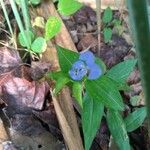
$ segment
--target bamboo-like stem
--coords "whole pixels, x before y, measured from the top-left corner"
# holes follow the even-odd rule
[[[142,81],[144,90],[145,98],[147,106],[148,117],[149,129],[149,136],[150,134],[150,24],[148,18],[148,5],[147,0],[129,0],[127,1],[128,6],[131,25],[134,37],[135,44],[138,57],[139,66],[140,68]]]
[[[98,40],[98,48],[97,52],[98,56],[100,56],[101,44],[101,0],[96,0],[96,8],[97,22],[97,26]]]
[[[0,0],[0,4],[1,4],[4,15],[8,25],[8,27],[12,37],[13,37],[13,32],[12,28],[8,15],[5,5],[3,0]]]
[[[28,1],[26,0],[22,0],[20,1],[21,3],[21,8],[24,20],[26,30],[32,30],[30,19],[29,11],[28,6]]]
[[[30,45],[26,36],[24,28],[19,14],[17,8],[17,7],[14,0],[10,0],[10,3],[15,17],[20,30],[23,36],[23,38],[27,46],[28,50],[30,49]]]

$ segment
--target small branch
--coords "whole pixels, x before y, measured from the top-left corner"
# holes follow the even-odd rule
[[[96,0],[96,11],[97,19],[97,23],[98,37],[98,51],[97,52],[98,56],[100,56],[101,44],[101,0]]]

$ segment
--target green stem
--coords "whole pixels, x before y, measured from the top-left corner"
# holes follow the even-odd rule
[[[8,25],[8,27],[12,37],[13,37],[14,34],[13,33],[12,27],[10,22],[6,8],[3,0],[0,0],[0,4],[1,4],[4,15]]]
[[[26,36],[24,28],[19,14],[14,0],[10,0],[10,3],[15,17],[20,30],[23,36],[23,38],[27,46],[28,50],[30,49],[30,45],[28,40]]]
[[[25,26],[26,30],[32,30],[30,19],[30,17],[28,7],[28,1],[26,0],[22,0],[20,1],[21,3],[21,7],[23,15]]]
[[[128,4],[130,20],[133,33],[136,47],[136,49],[138,57],[139,65],[141,73],[141,75],[144,91],[147,107],[148,114],[149,130],[150,132],[150,24],[148,18],[148,7],[147,9],[148,4],[146,0],[127,0]]]

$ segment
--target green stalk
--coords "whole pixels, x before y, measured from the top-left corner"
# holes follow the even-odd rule
[[[6,8],[3,0],[0,0],[0,4],[1,4],[4,15],[8,25],[8,27],[12,37],[13,37],[14,34],[13,33],[12,27],[10,22]]]
[[[148,4],[146,0],[128,0],[128,5],[130,20],[133,33],[134,37],[135,44],[138,58],[139,65],[141,73],[141,75],[143,86],[147,108],[148,116],[149,130],[150,132],[150,23],[148,19]]]
[[[30,21],[30,17],[28,7],[28,1],[26,0],[22,0],[20,1],[21,3],[21,7],[23,15],[25,26],[26,30],[32,30],[32,29]]]
[[[27,46],[28,50],[30,49],[30,45],[28,40],[26,36],[24,28],[19,14],[14,0],[10,0],[10,2],[14,15],[20,30],[23,36],[23,38]]]

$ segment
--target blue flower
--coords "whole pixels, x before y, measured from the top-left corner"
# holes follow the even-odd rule
[[[83,79],[83,77],[87,76],[89,80],[94,80],[98,78],[102,75],[102,71],[99,65],[95,63],[95,58],[92,52],[88,51],[84,52],[83,51],[80,55],[79,60],[75,62],[72,66],[72,67],[69,72],[70,77],[74,80],[75,80],[79,81]]]

